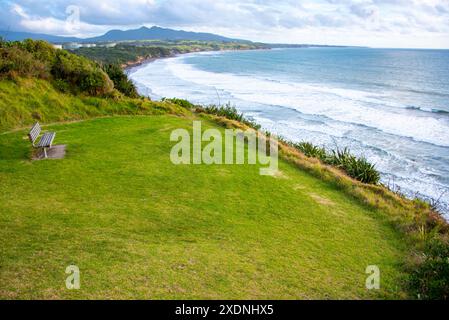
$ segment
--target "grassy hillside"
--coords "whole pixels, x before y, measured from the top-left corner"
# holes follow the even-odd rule
[[[175,114],[182,114],[187,113],[185,109],[179,106],[169,102],[154,102],[147,99],[134,99],[123,97],[117,98],[97,97],[82,95],[75,95],[58,91],[52,84],[45,80],[17,78],[13,81],[9,80],[0,81],[0,132],[31,125],[37,121],[47,123],[74,120],[79,120],[94,117],[106,116],[116,114],[128,115],[147,114],[159,114],[169,112]]]
[[[310,299],[315,298],[401,298],[404,294],[401,279],[405,276],[401,265],[406,255],[406,246],[398,234],[378,214],[346,196],[335,188],[284,162],[280,164],[281,174],[277,177],[259,176],[258,166],[175,166],[169,160],[170,147],[169,136],[173,129],[191,127],[191,119],[171,116],[115,117],[47,127],[58,132],[56,143],[68,145],[68,157],[61,161],[29,162],[30,149],[22,131],[0,135],[0,198],[1,298],[254,298]],[[365,290],[365,267],[374,264],[382,269],[382,290],[372,291]],[[65,290],[65,267],[74,263],[81,268],[81,291]],[[203,127],[217,127],[212,122]]]
[[[200,119],[218,127],[246,127],[242,123],[213,115],[193,113],[182,100],[155,102],[143,99],[93,97],[58,92],[48,81],[32,79],[0,80],[2,131],[28,126],[28,128],[0,133],[0,210],[1,239],[0,281],[5,285],[0,292],[3,298],[126,298],[133,297],[168,298],[400,298],[412,293],[407,285],[412,279],[418,292],[434,297],[443,297],[447,283],[446,269],[447,244],[439,239],[449,231],[425,204],[404,199],[379,186],[364,185],[353,180],[340,171],[305,156],[288,144],[281,144],[281,174],[276,178],[259,176],[256,166],[173,166],[169,160],[169,134],[173,129],[190,126],[193,119]],[[129,115],[49,127],[58,132],[55,144],[68,144],[67,158],[60,161],[30,162],[31,147],[25,136],[30,124],[37,120],[48,123],[113,115]],[[89,290],[75,293],[66,291],[59,278],[63,272],[57,268],[68,262],[88,264]],[[382,270],[382,291],[374,292],[364,290],[364,268],[369,264],[378,264]],[[201,282],[191,288],[182,271],[197,260],[199,265],[189,270],[188,276]],[[114,280],[109,285],[105,275],[94,278],[110,267]],[[34,282],[20,281],[31,272]],[[141,267],[152,276],[148,277],[138,273]],[[123,252],[132,252],[133,246],[137,251],[128,257]],[[153,273],[169,270],[158,278]],[[77,256],[67,256],[66,247]],[[200,247],[192,248],[188,245],[197,243]],[[151,271],[147,263],[157,266]],[[38,188],[31,188],[37,180]]]
[[[93,61],[54,49],[44,42],[27,41],[23,43],[0,43],[0,298],[404,298],[449,298],[449,227],[428,204],[418,200],[408,200],[376,183],[376,177],[361,176],[351,170],[356,166],[369,168],[370,164],[356,159],[345,153],[334,154],[307,144],[297,145],[284,141],[280,143],[281,173],[275,177],[260,177],[257,166],[175,166],[169,161],[170,147],[169,134],[173,129],[190,128],[193,120],[203,120],[204,127],[258,128],[257,124],[246,120],[233,109],[195,106],[184,100],[174,99],[157,102],[144,98],[132,98],[125,93],[129,87],[126,79],[118,68],[104,69]],[[67,159],[53,161],[30,161],[31,147],[26,138],[27,131],[36,120],[57,132],[55,144],[67,144]],[[82,290],[73,292],[65,289],[65,266],[77,264],[82,270]],[[377,264],[381,270],[381,291],[365,290],[365,267]],[[370,181],[374,184],[360,183],[347,175],[362,181]]]

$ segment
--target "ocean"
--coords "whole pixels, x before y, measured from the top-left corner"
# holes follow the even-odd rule
[[[382,182],[410,197],[432,198],[438,200],[442,211],[449,214],[449,50],[376,49],[362,48],[300,48],[287,49],[196,53],[160,60],[132,69],[129,74],[141,93],[155,99],[166,97],[185,98],[195,103],[208,104],[224,104],[230,101],[240,111],[260,124],[265,129],[294,141],[307,141],[330,148],[348,148],[355,154],[366,157],[382,173]]]

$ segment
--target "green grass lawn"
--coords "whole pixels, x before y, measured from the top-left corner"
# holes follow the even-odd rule
[[[191,128],[191,119],[167,116],[105,118],[46,127],[57,132],[56,144],[67,144],[67,158],[62,160],[29,161],[31,149],[23,131],[0,134],[0,299],[80,299],[126,298],[149,299],[213,299],[293,299],[400,298],[405,296],[401,284],[404,277],[401,266],[407,250],[405,242],[376,212],[366,208],[333,187],[284,162],[280,162],[281,174],[276,177],[259,175],[259,167],[250,165],[172,165],[169,156],[173,144],[168,140],[172,129]],[[381,290],[368,291],[365,287],[365,268],[369,265],[379,265],[381,272]],[[76,264],[81,269],[81,290],[65,289],[66,266]]]

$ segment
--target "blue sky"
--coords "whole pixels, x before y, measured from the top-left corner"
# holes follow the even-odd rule
[[[267,42],[334,44],[357,45],[379,47],[449,48],[449,0],[276,0],[83,0],[19,0],[15,1],[0,0],[0,29],[46,33],[60,35],[90,36],[100,34],[110,29],[125,29],[153,25],[195,31],[212,32],[227,36]]]

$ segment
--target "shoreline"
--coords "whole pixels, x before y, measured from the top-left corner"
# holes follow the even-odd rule
[[[171,58],[172,58],[177,56],[181,54],[174,54],[170,55],[161,57],[143,58],[140,58],[136,61],[132,61],[128,62],[125,64],[121,65],[122,69],[127,73],[132,69],[135,68],[148,64],[160,59]]]
[[[175,58],[183,55],[199,53],[214,53],[223,52],[246,51],[260,51],[273,50],[270,48],[257,48],[255,49],[240,49],[242,50],[237,49],[215,50],[203,50],[187,52],[183,52],[173,53],[169,55],[160,57],[144,58],[140,58],[136,61],[131,61],[126,63],[121,66],[124,72],[129,75],[133,69],[149,64],[161,59]]]

